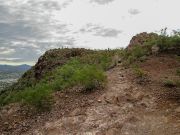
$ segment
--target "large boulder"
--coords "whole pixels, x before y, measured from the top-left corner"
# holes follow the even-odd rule
[[[144,32],[139,34],[138,34],[134,36],[133,37],[130,41],[129,46],[128,44],[128,48],[131,48],[137,45],[139,45],[143,46],[145,42],[149,41],[150,40],[154,39],[159,36],[157,35],[159,34],[154,33],[150,33]]]

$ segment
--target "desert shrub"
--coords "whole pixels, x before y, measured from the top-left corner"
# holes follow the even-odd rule
[[[163,29],[162,29],[158,35],[154,36],[154,37],[149,39],[142,44],[143,48],[145,48],[150,54],[152,47],[152,46],[156,46],[159,47],[159,52],[165,52],[169,50],[175,49],[179,49],[180,47],[180,32],[176,31],[174,31],[170,34],[167,33],[167,28]]]
[[[180,80],[176,80],[176,86],[179,87],[180,87]]]
[[[54,90],[61,90],[66,88],[71,87],[75,85],[81,85],[86,90],[90,89],[94,89],[102,85],[105,80],[105,76],[103,71],[101,68],[97,68],[97,66],[93,65],[83,64],[81,63],[77,60],[74,59],[62,67],[58,68],[54,73],[55,77],[51,84]]]
[[[112,62],[112,57],[114,56],[115,52],[113,51],[103,50],[105,51],[97,51],[94,53],[89,54],[83,57],[79,58],[79,61],[84,64],[88,64],[92,65],[92,64],[97,66],[98,67],[104,69],[102,70],[106,70],[111,66]]]
[[[136,59],[136,58],[130,55],[127,59],[126,62],[127,65],[133,63]]]
[[[24,90],[23,91],[18,93],[17,96],[18,101],[20,101],[20,99],[23,103],[32,105],[36,107],[37,108],[44,109],[48,109],[50,107],[52,100],[52,95],[51,97],[52,90],[50,86],[46,84],[41,84],[41,83],[37,85],[33,88],[28,88]]]
[[[146,76],[147,74],[145,71],[138,67],[134,67],[133,70],[133,71],[136,76],[137,77],[142,78]]]
[[[180,47],[180,35],[174,35],[170,37],[170,43],[172,47],[176,48]]]
[[[140,60],[141,57],[148,55],[148,50],[146,48],[139,45],[137,45],[127,50],[124,50],[123,54],[122,52],[122,56],[124,60],[124,64],[127,65],[131,64],[136,61]]]
[[[59,67],[54,71],[52,75],[53,77],[53,78],[50,83],[54,91],[55,90],[62,90],[68,87],[70,87],[74,84],[74,80],[73,82],[72,77],[76,71],[80,68],[81,68],[81,64],[76,60],[74,59],[70,61],[66,64],[61,67]]]
[[[169,48],[170,44],[170,39],[167,33],[167,28],[164,29],[163,28],[160,32],[160,35],[158,37],[156,41],[156,45],[160,48],[161,51],[167,50],[165,49]]]
[[[175,56],[176,60],[180,62],[180,56],[176,55],[178,56]]]
[[[8,93],[7,92],[7,96],[2,97],[2,95],[0,96],[1,98],[0,103],[1,101],[1,105],[5,105],[9,103],[18,102],[20,102],[24,104],[35,106],[37,109],[42,110],[46,109],[46,110],[50,108],[52,101],[51,92],[52,94],[51,88],[46,84],[42,84],[42,83],[33,87],[29,87],[24,90],[18,91],[12,91]]]
[[[106,78],[102,70],[98,69],[95,66],[87,65],[82,68],[76,71],[72,77],[72,80],[76,83],[74,84],[78,84],[80,85],[86,90],[92,90],[101,86],[103,86],[104,81],[105,83],[105,78]]]
[[[1,93],[0,98],[0,107],[6,105],[7,103],[8,102],[4,99],[6,99],[8,95],[6,91],[5,93]]]
[[[146,60],[141,58],[143,57],[152,54],[152,47],[155,46],[159,47],[159,51],[162,52],[168,51],[169,50],[173,50],[180,49],[180,32],[175,31],[170,35],[167,34],[167,28],[161,30],[159,35],[154,36],[154,37],[149,39],[142,44],[138,45],[138,44],[126,49],[122,50],[121,51],[120,56],[122,56],[123,60],[123,64],[126,66],[128,66],[134,62],[137,61],[142,61]]]
[[[160,49],[161,52],[165,51],[172,48],[179,48],[180,46],[180,36],[179,32],[175,31],[172,31],[174,32],[170,35],[168,35],[167,30],[167,28],[161,30],[159,35],[155,38],[146,42],[145,44],[148,45],[152,46],[153,45],[157,45]]]
[[[167,50],[170,46],[170,38],[168,36],[160,35],[159,38],[158,38],[156,43],[158,47],[159,47],[161,51],[163,51]]]
[[[172,80],[171,80],[167,79],[169,80],[164,80],[163,83],[164,86],[168,87],[172,88],[170,87],[175,87],[176,85],[176,83]]]
[[[145,46],[149,53],[150,52],[151,52],[153,46],[156,45],[157,45],[157,41],[159,37],[157,36],[153,38],[148,40],[145,42],[144,43],[144,48]]]
[[[165,51],[172,48],[176,48],[180,47],[180,37],[178,36],[172,35],[174,36],[160,36],[158,40],[157,39],[157,44],[160,48],[161,51]]]
[[[180,69],[177,69],[176,72],[177,75],[180,76]]]
[[[140,46],[137,46],[133,48],[131,52],[132,54],[131,55],[136,58],[139,58],[147,54],[147,52],[144,48]]]

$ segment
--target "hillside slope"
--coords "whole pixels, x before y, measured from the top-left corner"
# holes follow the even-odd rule
[[[63,134],[92,134],[105,135],[103,134],[112,135],[126,134],[133,135],[143,135],[147,134],[160,135],[178,135],[180,132],[180,128],[179,99],[177,99],[175,93],[167,89],[162,87],[161,85],[154,87],[155,83],[153,84],[154,78],[148,78],[151,79],[149,83],[142,85],[138,85],[136,81],[134,76],[129,69],[126,70],[120,66],[113,69],[107,72],[108,78],[108,83],[107,88],[102,95],[97,96],[93,103],[89,100],[90,105],[83,107],[79,107],[70,112],[58,119],[51,120],[47,122],[42,126],[33,131],[36,134],[50,134],[54,135]],[[153,62],[161,62],[152,58],[146,63]],[[149,74],[153,73],[153,69],[149,70]],[[161,75],[166,72],[163,71],[157,75]],[[167,95],[163,94],[165,90],[167,93]],[[175,66],[180,66],[177,62]],[[164,56],[162,57],[165,59],[168,57]],[[173,59],[170,58],[168,62],[169,62]]]
[[[149,134],[158,135],[179,135],[180,131],[180,108],[179,103],[180,89],[174,87],[172,88],[164,87],[162,82],[160,80],[167,75],[170,78],[174,76],[174,72],[180,65],[178,61],[174,59],[174,55],[171,56],[167,55],[162,55],[159,57],[151,57],[144,63],[140,67],[148,73],[148,79],[138,80],[136,75],[132,69],[125,69],[122,65],[112,69],[107,72],[108,80],[107,86],[105,90],[100,90],[85,94],[74,92],[55,92],[56,103],[51,111],[51,112],[41,114],[37,116],[28,116],[21,111],[21,108],[16,107],[16,111],[11,108],[7,108],[3,115],[3,122],[1,123],[7,124],[6,120],[11,126],[8,127],[8,133],[13,134],[46,134],[51,135],[80,134],[117,135],[121,134],[140,135]],[[150,63],[156,67],[149,67]],[[16,124],[12,125],[16,117]],[[165,60],[168,63],[161,63]],[[160,72],[156,69],[157,66]]]
[[[141,40],[143,34],[139,34],[132,39],[130,45],[127,49],[103,50],[69,49],[57,49],[49,51],[42,56],[34,67],[25,74],[13,88],[4,93],[0,94],[0,105],[2,106],[0,112],[0,133],[4,134],[13,135],[21,134],[28,135],[34,134],[51,135],[62,135],[71,134],[84,135],[88,134],[97,135],[162,135],[180,135],[180,53],[179,49],[180,41],[180,35],[169,36],[163,35],[157,35],[156,39],[152,38],[146,34],[145,39]],[[138,41],[138,44],[132,40]]]
[[[86,54],[94,52],[91,50],[89,50],[81,48],[77,48],[71,49],[65,48],[63,49],[53,49],[48,51],[38,59],[38,61],[30,70],[26,72],[12,88],[15,90],[19,89],[23,89],[27,87],[36,85],[41,79],[43,79],[46,74],[52,71],[58,67],[63,65],[69,61],[67,60],[69,60],[74,57],[81,57]]]

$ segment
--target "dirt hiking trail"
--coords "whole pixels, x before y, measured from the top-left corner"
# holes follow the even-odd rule
[[[87,99],[90,105],[75,108],[64,116],[54,119],[47,121],[41,126],[35,127],[29,131],[24,133],[24,135],[28,134],[31,135],[180,135],[180,115],[177,109],[178,105],[177,101],[171,100],[166,100],[159,98],[160,91],[153,90],[153,85],[151,88],[151,84],[145,86],[143,85],[138,85],[129,78],[128,70],[121,67],[116,67],[107,72],[108,81],[107,88],[103,93],[93,97],[93,99]],[[94,102],[91,101],[94,100]]]

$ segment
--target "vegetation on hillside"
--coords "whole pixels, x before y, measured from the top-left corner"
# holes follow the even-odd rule
[[[69,58],[66,62],[65,64],[57,66],[57,67],[43,75],[43,76],[39,81],[38,83],[36,82],[32,85],[30,87],[27,80],[27,84],[25,88],[23,85],[23,89],[17,89],[9,90],[0,95],[0,102],[1,106],[5,105],[10,103],[19,102],[37,107],[39,109],[49,108],[53,100],[52,99],[52,95],[53,91],[56,91],[65,90],[72,87],[77,86],[83,91],[92,91],[92,90],[100,88],[104,86],[106,82],[106,76],[104,72],[106,70],[110,67],[112,66],[112,58],[116,52],[117,51],[106,50],[104,51],[95,51],[86,55],[74,57]],[[31,74],[34,69],[30,71],[26,72],[26,76],[29,76],[24,80],[28,79],[33,80],[29,78],[30,77],[34,77],[27,74],[30,73]]]
[[[169,35],[167,34],[167,30],[166,28],[161,30],[160,34],[161,35],[153,34],[154,36],[150,38],[144,39],[142,43],[140,44],[131,44],[131,46],[124,50],[122,54],[122,56],[124,60],[124,65],[129,65],[136,61],[143,61],[145,60],[147,56],[152,55],[153,51],[152,52],[152,47],[157,47],[157,53],[161,53],[165,52],[169,53],[170,52],[175,53],[179,55],[180,51],[180,32],[176,31],[173,31],[171,35]]]
[[[111,68],[117,64],[117,58],[113,58],[116,56],[121,57],[121,61],[125,66],[134,65],[134,62],[141,61],[139,62],[145,61],[148,56],[152,54],[152,47],[154,46],[158,47],[158,53],[169,52],[175,52],[179,53],[180,41],[180,33],[175,31],[174,31],[172,35],[167,35],[166,29],[162,30],[160,35],[155,34],[146,40],[144,39],[142,44],[135,44],[125,49],[105,50],[97,50],[75,49],[59,49],[51,50],[47,52],[41,57],[39,59],[37,63],[31,70],[27,71],[19,81],[11,88],[0,95],[0,105],[2,106],[10,103],[19,102],[29,105],[33,105],[39,109],[49,108],[53,101],[52,94],[55,91],[60,91],[72,88],[77,85],[82,91],[91,91],[105,86],[106,82],[106,78],[105,71]],[[136,76],[142,78],[146,76],[146,72],[138,67],[134,67],[134,72]],[[179,82],[165,81],[164,84],[166,86],[179,86]],[[177,69],[176,74],[179,75],[179,69]]]
[[[93,50],[91,50],[80,48],[75,48],[71,49],[67,48],[64,48],[60,49],[55,49],[47,51],[44,55],[40,57],[38,61],[35,65],[34,67],[33,67],[22,76],[18,81],[18,83],[14,84],[10,89],[16,90],[28,88],[26,87],[33,87],[43,79],[46,75],[48,73],[52,71],[58,67],[63,65],[67,63],[72,57],[82,57],[85,55],[93,52]]]

